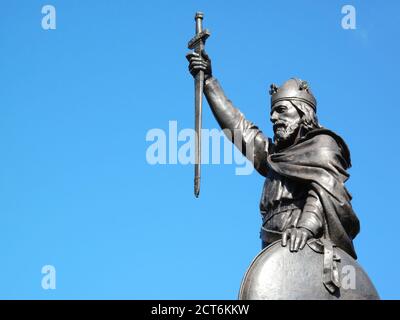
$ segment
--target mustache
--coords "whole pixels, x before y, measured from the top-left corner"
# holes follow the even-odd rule
[[[279,121],[278,121],[273,124],[273,130],[275,131],[279,128],[283,128],[281,127],[285,128],[289,126],[289,123],[285,121],[281,121],[283,120]]]

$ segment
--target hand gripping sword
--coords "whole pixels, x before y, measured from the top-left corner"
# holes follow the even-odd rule
[[[204,77],[204,73],[202,70],[197,73],[195,80],[195,164],[194,187],[194,193],[196,198],[198,198],[200,193],[201,155],[201,139],[202,117],[202,103],[203,95]],[[202,12],[197,12],[195,16],[196,26],[196,33],[194,37],[190,40],[188,44],[188,48],[199,54],[201,56],[202,52],[204,49],[206,39],[210,36],[210,32],[206,29],[202,31],[202,21],[204,16]]]

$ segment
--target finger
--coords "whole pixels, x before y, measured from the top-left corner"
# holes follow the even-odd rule
[[[282,246],[286,247],[285,246],[287,245],[288,231],[285,231],[282,235]]]
[[[197,66],[204,70],[207,70],[208,67],[207,64],[201,63],[200,62]]]
[[[189,61],[189,63],[194,65],[197,64],[203,64],[205,66],[209,65],[208,64],[204,59],[192,58]]]
[[[189,69],[205,69],[206,67],[200,64],[190,64],[189,67]]]
[[[197,74],[198,71],[193,69],[194,68],[189,68],[189,72],[193,75]]]
[[[195,71],[196,72],[201,71],[199,70],[205,71],[206,69],[204,67],[200,66],[192,66],[190,67],[189,68],[189,72],[191,72],[191,73]]]
[[[292,230],[291,232],[290,239],[290,251],[294,251],[294,247],[296,238],[296,230]]]
[[[308,238],[306,233],[303,233],[302,238],[300,245],[300,250],[302,250],[305,246],[307,242],[307,238]]]
[[[200,57],[190,57],[190,61],[192,61],[205,62],[205,59]]]
[[[190,63],[190,66],[193,67],[198,67],[207,68],[207,64],[206,63],[198,62],[193,62],[195,63]]]
[[[186,58],[189,62],[191,58],[195,57],[199,57],[201,56],[197,53],[193,52],[188,52],[190,53],[186,54]]]
[[[190,62],[191,58],[193,57],[193,53],[191,52],[187,54],[185,55],[187,56],[185,56],[188,61]]]
[[[190,65],[195,66],[203,66],[205,68],[208,66],[207,63],[201,60],[200,61],[198,60],[191,60],[190,63]]]
[[[297,233],[294,247],[294,251],[296,251],[296,253],[299,249],[300,244],[302,240],[303,234],[303,233],[298,231],[297,230],[296,235]]]

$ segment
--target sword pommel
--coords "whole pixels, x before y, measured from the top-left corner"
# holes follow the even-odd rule
[[[195,20],[199,19],[203,19],[204,15],[204,13],[199,11],[197,12],[196,12],[195,16]]]

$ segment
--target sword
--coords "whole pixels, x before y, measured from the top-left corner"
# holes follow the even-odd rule
[[[199,198],[200,188],[201,160],[201,139],[202,117],[202,105],[203,95],[204,75],[204,71],[199,71],[196,76],[195,81],[195,150],[195,163],[194,186],[194,193],[196,198]],[[199,54],[201,56],[202,52],[204,49],[206,39],[210,36],[210,32],[207,29],[203,30],[202,28],[203,12],[197,12],[195,16],[196,26],[196,32],[194,38],[191,39],[188,44],[188,48]]]

